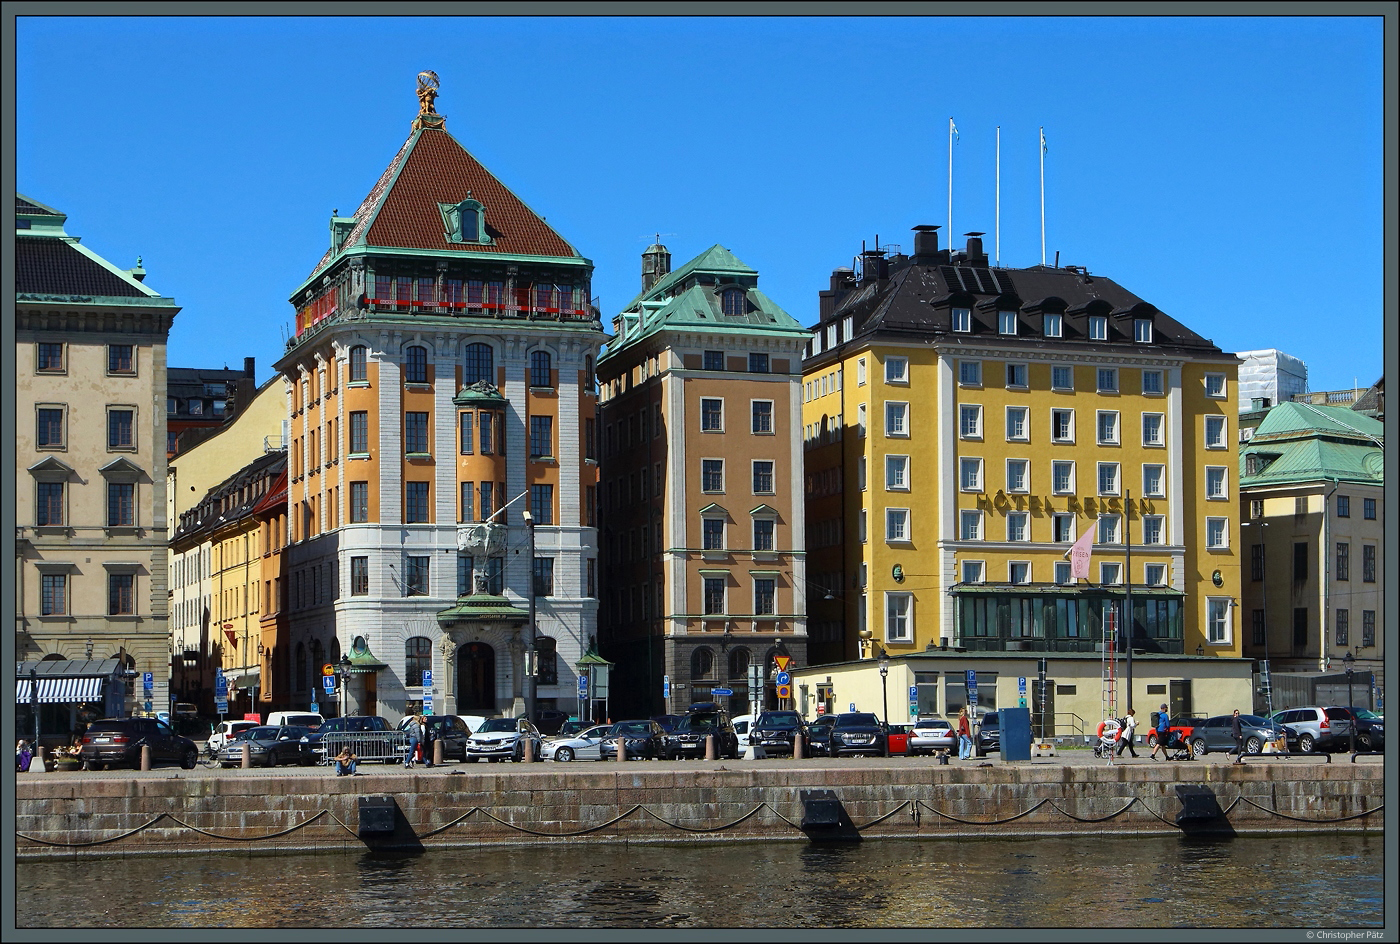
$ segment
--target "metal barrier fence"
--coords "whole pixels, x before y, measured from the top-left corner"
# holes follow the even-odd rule
[[[335,732],[324,735],[316,747],[319,763],[328,764],[347,746],[360,762],[402,762],[408,748],[408,735],[399,731],[379,731],[375,732]]]

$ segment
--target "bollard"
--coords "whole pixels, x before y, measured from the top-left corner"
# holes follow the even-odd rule
[[[617,760],[620,762],[626,762],[626,756],[625,739],[619,736],[616,740],[616,746]]]
[[[141,748],[140,759],[140,769],[143,771],[148,771],[152,769],[152,750],[149,744],[143,744]]]
[[[432,761],[433,766],[440,766],[444,763],[443,746],[442,739],[438,739],[433,742]]]
[[[805,740],[801,734],[798,733],[794,735],[793,748],[793,759],[805,759]]]
[[[245,741],[242,747],[241,769],[249,769],[252,767],[251,754],[251,744]]]
[[[711,734],[706,736],[705,743],[705,759],[708,761],[718,760],[718,755],[715,735]]]
[[[35,770],[35,765],[37,764],[37,772],[47,772],[46,750],[43,746],[37,746],[31,760],[31,770]]]
[[[526,737],[524,741],[522,752],[522,763],[531,763],[535,762],[534,749],[534,741]],[[440,756],[440,741],[434,751]]]

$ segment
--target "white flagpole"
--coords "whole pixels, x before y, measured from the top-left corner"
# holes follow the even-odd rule
[[[948,211],[947,215],[950,251],[952,246],[953,236],[952,190],[953,172],[953,137],[955,128],[953,119],[950,115],[948,145],[949,154],[948,175]]]
[[[999,268],[999,229],[1000,207],[1000,127],[997,125],[996,134],[996,201],[995,224],[995,254],[996,264]]]
[[[1042,254],[1042,266],[1046,265],[1045,224],[1045,199],[1044,176],[1044,158],[1046,150],[1043,126],[1040,126],[1040,185],[1041,207],[1041,232]]]

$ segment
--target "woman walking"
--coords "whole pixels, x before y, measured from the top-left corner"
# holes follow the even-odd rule
[[[959,739],[959,759],[971,759],[974,753],[971,724],[965,705],[960,712],[957,725],[957,732]]]

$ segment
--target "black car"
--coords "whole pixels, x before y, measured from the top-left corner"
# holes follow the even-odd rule
[[[405,734],[394,730],[383,716],[346,716],[326,720],[305,739],[320,760],[325,758],[327,738],[337,746],[332,755],[347,744],[346,736],[358,736],[352,749],[360,755],[361,764],[373,759],[386,763],[401,762],[407,747],[407,738]],[[372,759],[368,753],[371,749],[376,753]]]
[[[800,736],[805,739],[809,737],[808,729],[800,715],[795,711],[766,711],[761,713],[749,732],[749,743],[752,748],[760,748],[765,754],[790,756],[794,754],[794,738]]]
[[[563,724],[569,720],[569,714],[561,710],[548,708],[536,710],[536,717],[532,720],[537,730],[544,735],[553,735],[559,733]]]
[[[651,717],[651,720],[656,722],[662,726],[666,733],[671,733],[683,717],[682,715],[674,714],[664,714]]]
[[[465,761],[467,752],[467,743],[470,732],[465,722],[455,715],[433,716],[423,718],[430,740],[441,741],[443,745],[442,752],[444,760],[454,758]],[[424,750],[428,749],[425,743]]]
[[[830,740],[831,726],[835,723],[836,714],[822,714],[807,725],[809,750],[812,756],[830,756]]]
[[[601,755],[604,760],[615,760],[617,755],[617,739],[623,738],[627,759],[655,759],[663,756],[665,748],[664,741],[666,732],[659,723],[649,720],[630,720],[615,723],[600,744]]]
[[[1350,711],[1354,721],[1356,733],[1356,751],[1383,751],[1384,747],[1383,715],[1361,707],[1351,707]]]
[[[974,742],[975,753],[977,757],[982,757],[992,753],[999,753],[1000,749],[999,726],[999,717],[997,711],[990,711],[984,715],[979,725]]]
[[[673,731],[665,737],[664,755],[668,760],[693,757],[704,759],[706,738],[711,735],[715,736],[718,756],[731,759],[737,758],[739,752],[738,737],[727,711],[714,702],[694,704]]]
[[[198,763],[199,750],[194,741],[177,734],[166,724],[156,718],[102,719],[91,723],[81,739],[80,758],[86,769],[101,770],[108,766],[129,764],[139,768],[142,746],[150,746],[152,764],[167,763],[179,763],[184,769],[193,769]]]
[[[888,756],[888,745],[885,725],[872,713],[868,712],[839,713],[831,726],[828,750],[831,756],[840,756],[844,754],[867,754],[877,756]]]
[[[290,762],[309,767],[317,762],[317,756],[309,741],[311,729],[304,726],[257,726],[240,732],[220,750],[218,757],[222,767],[229,768],[241,764],[244,744],[249,745],[250,763],[256,766],[271,767]]]

